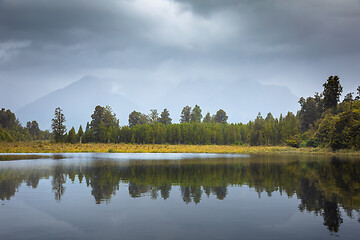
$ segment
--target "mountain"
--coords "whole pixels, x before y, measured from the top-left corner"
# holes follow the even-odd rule
[[[17,116],[23,125],[28,121],[36,120],[38,122],[41,129],[51,129],[51,120],[54,115],[54,111],[56,107],[62,108],[66,119],[65,123],[68,130],[73,126],[78,128],[81,123],[85,131],[86,122],[91,121],[91,114],[93,113],[95,106],[99,105],[103,106],[110,105],[122,125],[128,124],[128,114],[137,107],[134,103],[117,91],[117,88],[113,81],[94,77],[83,77],[83,78],[61,89],[55,91],[27,105],[15,112]]]
[[[289,111],[296,113],[298,106],[298,97],[294,96],[286,87],[272,86],[263,85],[257,82],[251,81],[226,82],[222,81],[182,81],[175,88],[171,89],[165,94],[161,96],[153,97],[153,89],[149,86],[144,85],[139,88],[131,90],[126,84],[113,80],[107,80],[94,77],[85,77],[63,88],[55,91],[27,105],[16,112],[16,115],[24,126],[27,121],[37,120],[41,129],[50,129],[55,107],[61,107],[66,117],[66,125],[68,130],[74,125],[77,129],[81,123],[85,129],[86,122],[91,121],[91,115],[97,105],[105,106],[110,105],[113,109],[121,125],[127,125],[129,113],[135,110],[144,113],[149,113],[151,108],[156,108],[160,114],[165,107],[169,110],[174,123],[179,122],[181,112],[183,107],[187,105],[194,107],[196,103],[201,107],[203,116],[208,112],[215,114],[217,110],[222,109],[226,111],[229,117],[228,122],[232,122],[236,123],[241,122],[246,123],[250,120],[254,120],[260,111],[264,117],[270,111],[275,117],[279,117],[280,113],[286,114]]]
[[[177,87],[172,90],[157,104],[161,109],[166,108],[170,111],[173,122],[179,121],[181,111],[184,106],[188,105],[192,107],[196,104],[201,107],[203,116],[208,112],[215,114],[217,110],[224,109],[229,117],[228,122],[241,122],[246,123],[250,120],[254,120],[259,112],[265,117],[270,111],[274,117],[279,117],[280,113],[285,114],[289,111],[296,112],[299,107],[298,102],[299,98],[292,94],[288,88],[284,87],[263,85],[254,81],[225,82],[219,81],[183,81]]]

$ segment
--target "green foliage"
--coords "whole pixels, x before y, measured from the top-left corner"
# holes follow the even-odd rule
[[[91,131],[92,136],[86,136],[93,139],[93,141],[101,142],[105,142],[109,141],[108,130],[109,128],[114,126],[118,126],[118,121],[116,118],[115,112],[114,114],[110,106],[102,107],[98,105],[97,107],[96,105],[94,112],[91,116],[92,120],[89,126],[91,128],[92,132]]]
[[[202,116],[202,111],[198,105],[195,105],[195,106],[192,111],[191,113],[190,120],[192,122],[199,122],[197,123],[201,122]]]
[[[28,121],[26,127],[30,134],[32,135],[33,139],[38,139],[40,137],[41,131],[37,122],[35,121],[31,121],[33,122]]]
[[[164,124],[166,125],[171,124],[172,119],[170,118],[170,114],[168,110],[165,108],[161,114],[160,116],[161,116],[159,120],[159,122]]]
[[[211,117],[209,111],[204,118],[203,121],[203,123],[210,123],[211,121]]]
[[[159,119],[159,115],[157,110],[156,109],[152,109],[151,108],[150,113],[149,119],[150,123],[157,123]]]
[[[249,135],[250,145],[255,146],[257,146],[264,145],[265,141],[264,133],[265,131],[265,121],[262,117],[260,113],[259,113],[255,121],[250,130]]]
[[[298,127],[299,125],[298,119],[296,117],[292,112],[288,112],[282,123],[282,136],[284,139],[288,139],[294,136],[297,136],[299,133]]]
[[[226,144],[231,145],[246,144],[254,146],[265,146],[286,145],[294,147],[330,147],[335,150],[342,149],[360,149],[360,86],[356,89],[359,96],[353,97],[352,93],[348,94],[342,103],[338,104],[342,89],[338,76],[330,76],[324,86],[323,94],[315,93],[314,97],[300,98],[299,103],[301,107],[296,116],[289,111],[284,118],[282,114],[277,119],[269,112],[265,119],[259,113],[255,120],[245,124],[227,124],[228,117],[225,111],[221,109],[213,116],[208,112],[201,123],[202,111],[197,104],[193,109],[186,105],[181,112],[180,124],[172,124],[169,111],[166,109],[159,115],[156,109],[152,109],[149,115],[134,111],[129,114],[129,126],[120,127],[117,119],[110,106],[103,107],[96,106],[93,114],[91,123],[87,123],[85,133],[80,125],[77,135],[73,127],[66,135],[65,118],[60,108],[55,109],[55,116],[52,120],[52,125],[55,141],[80,142],[127,143],[150,144]],[[3,108],[0,112],[0,141],[13,141],[51,138],[50,133],[41,131],[36,121],[28,122],[26,128],[22,127],[12,112]]]
[[[140,123],[140,117],[141,113],[134,110],[134,111],[129,114],[129,117],[128,122],[130,127],[132,127]]]
[[[81,142],[80,143],[82,142],[82,138],[84,134],[83,130],[81,125],[80,125],[77,135],[77,142]]]
[[[225,111],[221,109],[219,110],[218,110],[214,118],[215,123],[221,123],[226,124],[228,119],[228,116],[227,116]]]
[[[104,107],[98,105],[97,107],[96,105],[94,112],[91,116],[92,120],[90,124],[90,126],[94,129],[95,133],[98,129],[101,123],[101,120],[105,125],[105,127],[108,127],[113,126],[118,124],[118,120],[116,118],[116,114],[114,113],[113,112],[111,107],[107,105],[108,106]]]
[[[324,89],[323,93],[324,97],[324,104],[326,108],[335,108],[337,105],[339,101],[340,96],[343,90],[342,86],[340,84],[339,77],[337,76],[330,76],[327,81],[327,82],[323,84]]]
[[[317,138],[310,138],[306,143],[306,147],[316,147],[320,146],[321,143],[320,142]]]
[[[49,131],[40,131],[37,121],[27,122],[26,127],[22,127],[20,123],[17,119],[14,113],[9,110],[2,108],[0,112],[0,141],[10,142],[13,141],[41,140],[49,139],[53,138]]]
[[[320,96],[320,99],[316,100],[316,96],[314,97],[308,97],[306,100],[302,97],[300,98],[299,103],[301,107],[300,111],[298,113],[298,117],[300,121],[301,129],[304,132],[310,129],[320,117],[322,112],[322,100]]]
[[[322,143],[319,138],[315,130],[310,130],[302,134],[301,135],[301,140],[300,147],[319,147],[321,144]]]
[[[343,103],[350,102],[354,101],[353,94],[352,92],[347,94],[346,95],[344,98]]]
[[[86,127],[85,132],[82,138],[82,142],[86,143],[89,142],[93,142],[94,140],[94,132],[90,127],[90,125],[88,121]]]
[[[67,142],[71,143],[73,144],[78,142],[77,137],[75,130],[75,129],[76,128],[72,127],[67,136]]]
[[[292,135],[294,136],[290,136],[285,142],[287,143],[285,144],[292,147],[296,147],[296,148],[300,147],[300,140],[297,135]]]
[[[5,108],[2,108],[0,112],[0,127],[1,127],[5,129],[15,129],[21,126],[19,122],[16,118],[14,113],[13,113],[8,109],[9,110],[5,110]]]
[[[10,133],[1,127],[0,128],[0,142],[10,142],[14,141],[14,139]]]
[[[275,138],[275,125],[276,123],[274,118],[272,114],[270,113],[269,112],[265,120],[265,124],[264,135],[265,141],[267,146],[274,145],[276,139]]]
[[[181,123],[189,123],[191,118],[191,107],[189,106],[185,106],[182,111],[181,113],[180,122]]]
[[[58,106],[55,110],[54,118],[52,120],[52,128],[54,136],[55,141],[58,142],[64,141],[64,135],[66,132],[66,128],[64,124],[65,120],[66,122],[64,114],[62,113],[62,109],[59,107]]]
[[[133,112],[129,114],[129,126],[132,127],[136,125],[141,124],[139,125],[145,124],[150,122],[150,118],[146,115],[136,111],[133,111]],[[157,119],[157,115],[156,117],[157,112],[154,112],[151,121]]]
[[[100,123],[96,133],[95,136],[98,140],[100,142],[107,142],[109,141],[107,128],[105,123],[102,121],[100,121]]]
[[[321,121],[318,128],[317,135],[321,142],[322,142],[325,144],[327,144],[331,142],[332,136],[335,130],[335,122],[337,121],[337,117],[330,114],[327,114]]]
[[[162,123],[142,124],[138,124],[130,128],[129,126],[117,127],[112,127],[106,130],[104,127],[103,133],[105,138],[105,140],[101,142],[127,143],[148,144],[162,144],[166,143],[173,144],[226,144],[230,145],[248,143],[247,136],[252,134],[257,137],[252,140],[252,145],[277,145],[280,143],[285,143],[285,139],[280,138],[278,143],[274,140],[277,138],[269,134],[269,141],[266,140],[266,124],[272,123],[273,130],[279,127],[275,120],[267,122],[263,119],[256,119],[256,125],[253,121],[246,125],[242,124],[205,123],[199,123],[195,122],[191,123],[171,124],[166,125]],[[83,141],[86,142],[97,141],[85,137],[92,134],[90,130],[84,134]],[[272,131],[276,134],[275,130]]]
[[[332,132],[330,136],[330,145],[334,150],[339,149],[355,148],[356,150],[360,149],[360,102],[359,101],[355,102],[349,102],[343,103],[343,111],[337,115],[337,116],[334,120]]]

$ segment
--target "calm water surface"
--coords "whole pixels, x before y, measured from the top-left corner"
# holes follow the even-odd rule
[[[360,239],[360,159],[342,159],[331,157],[223,155],[209,154],[39,154],[33,155],[19,154],[0,154],[0,239],[134,239],[310,239]]]

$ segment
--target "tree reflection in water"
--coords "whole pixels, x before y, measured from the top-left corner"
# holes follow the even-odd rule
[[[62,165],[60,164],[56,164],[53,169],[52,180],[52,189],[55,195],[55,200],[60,201],[65,191],[65,189],[64,185],[66,182],[66,174]]]
[[[33,188],[37,187],[40,179],[51,178],[52,190],[55,196],[55,200],[60,201],[65,192],[65,184],[68,177],[73,183],[77,178],[80,184],[85,181],[95,199],[95,203],[109,202],[119,189],[121,183],[127,184],[129,195],[134,198],[149,196],[153,199],[168,199],[173,186],[179,186],[181,192],[182,200],[187,204],[192,203],[199,204],[203,196],[215,195],[218,200],[226,199],[228,192],[227,187],[246,185],[256,190],[260,196],[265,191],[270,198],[273,192],[278,191],[282,194],[286,194],[290,197],[295,196],[300,200],[299,210],[312,212],[323,217],[324,223],[331,232],[337,232],[343,220],[341,209],[351,218],[359,218],[360,200],[360,162],[351,160],[340,160],[336,158],[329,160],[311,160],[303,161],[299,158],[289,159],[285,161],[272,161],[266,159],[238,160],[221,159],[168,161],[164,160],[144,161],[130,161],[125,164],[112,160],[90,161],[82,164],[66,165],[60,161],[49,169],[25,168],[0,168],[0,200],[9,200],[23,183]]]

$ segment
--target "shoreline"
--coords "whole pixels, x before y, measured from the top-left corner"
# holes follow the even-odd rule
[[[324,148],[296,148],[285,146],[267,146],[225,145],[184,145],[154,144],[148,144],[98,143],[70,144],[71,143],[56,143],[48,141],[31,141],[27,142],[4,142],[0,143],[0,153],[74,153],[79,152],[118,153],[205,153],[240,154],[302,154],[311,155],[315,154],[324,155],[360,156],[360,151],[346,150],[342,150],[334,152],[330,149]]]

